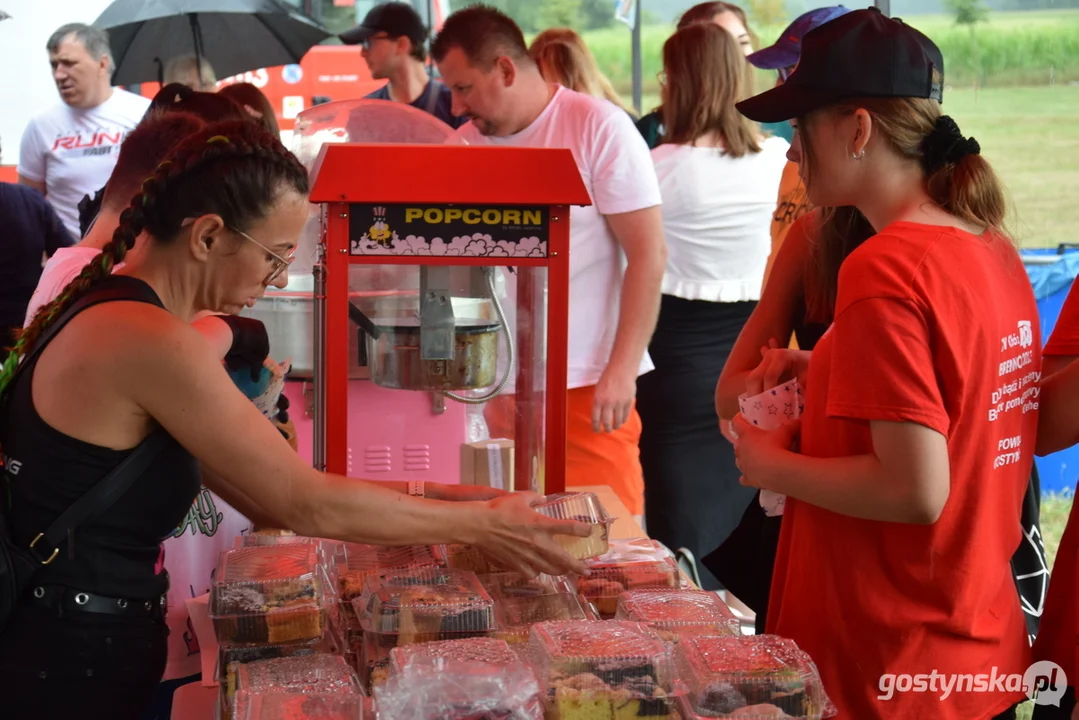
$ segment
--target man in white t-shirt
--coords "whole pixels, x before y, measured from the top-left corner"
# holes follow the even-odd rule
[[[79,238],[78,203],[88,194],[92,194],[104,185],[115,165],[119,148],[125,137],[140,121],[149,105],[149,100],[110,85],[112,63],[107,34],[102,30],[81,24],[69,24],[61,27],[48,39],[47,46],[53,77],[63,102],[33,117],[22,135],[18,168],[19,182],[37,189],[46,196],[73,237]]]
[[[612,103],[545,82],[529,56],[521,29],[508,17],[494,9],[474,5],[449,16],[431,50],[445,84],[451,88],[454,115],[466,115],[472,120],[458,131],[472,145],[567,148],[571,151],[594,204],[571,209],[567,485],[609,484],[635,516],[643,513],[643,483],[637,445],[641,426],[634,407],[637,377],[653,368],[646,350],[657,319],[666,255],[660,208],[661,196],[649,150],[627,114]]]

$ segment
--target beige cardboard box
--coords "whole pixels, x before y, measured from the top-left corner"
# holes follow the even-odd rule
[[[461,484],[483,486],[510,491],[514,490],[514,441],[506,439],[489,439],[461,445]]]

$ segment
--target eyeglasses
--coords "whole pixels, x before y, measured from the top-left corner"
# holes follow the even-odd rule
[[[387,33],[379,33],[365,38],[360,44],[363,49],[370,52],[372,43],[377,40],[392,39]]]
[[[263,281],[263,285],[269,285],[288,269],[295,259],[295,248],[287,257],[283,257],[275,253],[246,233],[235,228],[228,228],[233,232],[256,245],[269,255],[273,264],[273,269]]]

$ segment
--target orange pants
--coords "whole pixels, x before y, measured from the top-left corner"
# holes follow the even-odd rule
[[[644,508],[643,497],[644,485],[638,445],[642,430],[641,420],[634,406],[624,426],[611,433],[594,432],[592,426],[592,413],[595,385],[569,390],[567,394],[567,457],[566,480],[567,488],[594,485],[606,485],[612,488],[632,515],[642,515]],[[504,394],[486,405],[485,418],[492,437],[513,438],[514,397]]]

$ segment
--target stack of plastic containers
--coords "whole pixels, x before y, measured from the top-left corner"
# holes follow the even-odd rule
[[[560,720],[630,720],[634,718],[670,718],[676,714],[676,704],[672,698],[674,687],[674,672],[669,647],[644,625],[618,621],[598,622],[544,622],[533,627],[530,642],[530,653],[547,705],[548,717]]]
[[[345,560],[341,567],[338,582],[340,611],[347,649],[356,646],[362,637],[360,618],[354,609],[353,601],[362,595],[370,580],[377,579],[380,574],[415,567],[443,568],[447,564],[441,546],[380,546],[345,543]]]
[[[287,658],[335,652],[341,648],[330,625],[330,609],[334,604],[332,589],[328,584],[320,545],[314,542],[290,542],[283,544],[242,547],[222,554],[211,592],[209,612],[219,644],[218,671],[224,710],[228,713],[234,685],[231,681],[238,667],[245,663],[276,658]]]
[[[741,635],[741,626],[739,621],[716,593],[689,589],[675,590],[630,590],[619,595],[615,619],[639,622],[649,625],[661,637],[671,643],[686,635]]]
[[[215,577],[211,598],[210,613],[219,642],[234,643],[280,644],[321,638],[326,628],[327,617],[325,577],[320,565],[317,546],[313,544],[289,544],[260,547],[246,547],[224,553]]]
[[[472,572],[433,568],[417,568],[389,573],[370,580],[364,594],[353,601],[354,609],[360,618],[362,637],[358,647],[354,647],[361,676],[369,687],[381,684],[386,678],[390,652],[394,648],[435,641],[492,635],[498,629],[494,601]]]
[[[683,714],[687,719],[736,717],[750,720],[783,717],[817,720],[835,714],[835,709],[826,697],[815,665],[806,653],[798,649],[794,642],[777,636],[764,635],[744,637],[700,636],[684,638],[677,648],[680,677],[689,692],[682,698]]]
[[[491,638],[469,638],[392,649],[388,680],[376,689],[379,717],[400,720],[543,720],[543,710],[539,686],[533,672],[503,641]]]
[[[478,576],[479,580],[495,601],[499,616],[499,637],[511,644],[521,644],[528,641],[531,626],[540,622],[560,620],[579,620],[594,619],[586,611],[576,594],[572,583],[564,576],[541,575],[534,578],[527,578],[515,573],[503,572]]]
[[[361,717],[365,698],[355,673],[342,657],[334,655],[314,655],[306,657],[275,659],[233,666],[230,671],[228,692],[234,697],[233,716],[238,720],[249,718],[280,717],[272,714],[274,706],[287,706],[301,715],[284,714],[281,718],[337,717],[344,713],[351,720]]]
[[[636,539],[629,541],[612,541],[608,552],[587,562],[591,575],[579,581],[578,590],[583,599],[592,604],[602,619],[612,619],[616,614],[619,596],[625,591],[637,589],[678,589],[682,583],[676,562],[666,550],[653,541]]]
[[[557,519],[571,519],[589,524],[593,530],[588,537],[582,538],[565,535],[556,536],[556,541],[572,556],[578,559],[592,558],[607,552],[609,544],[609,532],[613,521],[595,494],[584,492],[570,492],[547,496],[544,502],[534,507],[539,513]]]

